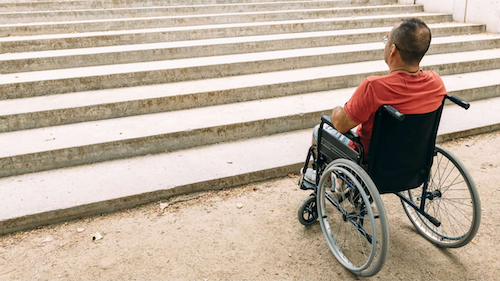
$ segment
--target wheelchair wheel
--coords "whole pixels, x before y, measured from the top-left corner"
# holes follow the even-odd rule
[[[389,229],[385,209],[375,184],[363,169],[354,162],[344,159],[337,159],[329,164],[321,177],[317,193],[317,204],[321,227],[327,243],[333,254],[341,264],[354,274],[359,276],[366,277],[372,276],[379,272],[385,261],[389,244]],[[332,174],[344,181],[345,187],[339,192],[333,191],[327,183]]]
[[[474,237],[480,225],[481,209],[479,196],[474,181],[462,163],[446,149],[436,146],[434,159],[431,171],[428,189],[428,194],[425,204],[424,210],[429,214],[440,221],[441,225],[437,227],[403,201],[402,202],[405,211],[410,220],[420,234],[429,241],[441,247],[452,248],[456,248],[461,247],[469,243]],[[418,206],[420,206],[422,195],[422,186],[418,188],[406,191],[408,198]]]
[[[303,201],[299,208],[298,213],[298,219],[301,224],[305,226],[311,225],[311,224],[315,223],[318,217],[316,201],[316,196],[312,193],[307,199]]]

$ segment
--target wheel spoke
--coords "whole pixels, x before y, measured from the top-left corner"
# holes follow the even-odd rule
[[[447,179],[451,173],[455,168],[455,166],[453,166],[453,167],[450,171],[446,177],[445,179],[444,176],[447,170],[448,166],[450,162],[451,161],[447,161],[446,165],[442,173],[442,181],[440,182],[440,186],[445,183]]]
[[[446,189],[444,189],[445,187],[443,187],[444,191],[442,191],[443,193],[447,191],[449,187],[453,186],[455,184],[453,184],[460,175],[461,177],[461,174],[459,173],[452,182],[452,183],[448,185]]]
[[[477,231],[479,225],[480,213],[478,209],[479,202],[476,188],[472,179],[461,163],[452,156],[449,152],[442,148],[436,146],[436,152],[429,177],[429,188],[427,191],[431,195],[426,199],[424,208],[427,213],[442,223],[437,227],[428,220],[421,214],[403,202],[403,206],[408,216],[419,232],[427,239],[443,247],[460,247],[465,245],[472,240]],[[421,188],[408,191],[409,199],[417,204],[419,198],[415,196]]]
[[[325,181],[332,172],[345,182],[345,192],[338,194],[326,192],[327,186],[319,188],[318,210],[320,217],[320,222],[323,232],[332,252],[342,265],[356,275],[371,276],[380,270],[385,259],[388,248],[388,232],[387,221],[384,210],[378,219],[374,219],[374,212],[368,210],[373,205],[384,206],[379,196],[376,200],[372,199],[371,190],[378,191],[374,185],[370,187],[366,185],[366,181],[371,180],[364,170],[352,162],[341,159],[332,162],[324,171],[321,181]],[[379,227],[380,236],[375,234]],[[330,231],[329,226],[336,229]],[[323,204],[329,201],[331,204]],[[379,224],[374,222],[382,222]]]
[[[456,222],[458,224],[457,226],[461,227],[462,229],[466,226],[458,220],[452,213],[448,211],[449,216],[446,216],[447,219],[451,228],[452,228],[455,235],[455,237],[459,237],[463,235],[458,234],[457,230],[452,226],[457,224],[455,224],[452,221],[452,220]],[[443,205],[444,209],[448,210],[447,206],[444,203]],[[464,234],[466,233],[465,231]]]

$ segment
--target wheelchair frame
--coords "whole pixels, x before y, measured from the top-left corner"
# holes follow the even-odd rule
[[[382,268],[388,248],[388,242],[381,244],[378,255],[378,259],[373,266],[372,264],[377,254],[377,230],[373,228],[375,218],[381,220],[382,227],[381,236],[388,241],[388,226],[383,225],[386,220],[385,210],[377,188],[366,171],[369,169],[364,156],[364,150],[359,137],[351,131],[343,134],[356,144],[357,151],[340,142],[337,138],[330,136],[323,139],[323,125],[327,124],[334,128],[329,116],[322,116],[318,134],[318,142],[316,146],[311,145],[301,174],[305,174],[312,156],[313,160],[312,166],[316,173],[315,185],[302,179],[298,182],[301,189],[314,191],[309,198],[305,200],[299,209],[299,221],[306,226],[315,222],[319,213],[326,217],[325,211],[317,210],[325,207],[325,202],[329,201],[342,215],[342,220],[353,225],[357,230],[371,245],[371,252],[366,262],[360,266],[356,266],[346,259],[332,233],[330,223],[324,218],[320,217],[321,226],[326,239],[333,253],[343,266],[356,275],[366,277],[374,275]],[[428,170],[422,185],[419,206],[414,201],[411,191],[407,190],[409,196],[404,196],[403,191],[392,192],[400,198],[406,213],[415,227],[426,239],[439,246],[448,247],[461,247],[471,241],[477,231],[480,221],[480,202],[472,179],[461,163],[445,150],[436,145],[433,156],[437,156],[438,152],[446,156],[457,168],[465,180],[471,193],[473,208],[473,216],[472,227],[466,234],[466,238],[457,244],[440,243],[439,239],[444,236],[428,227],[440,237],[432,238],[421,229],[425,226],[417,222],[422,216],[437,228],[443,223],[425,210],[427,201],[441,197],[441,190],[428,191],[429,187],[431,168]],[[357,201],[359,212],[349,213],[340,206],[344,200],[351,199],[342,197],[337,200],[326,192],[317,196],[320,189],[325,190],[323,186],[328,179],[322,175],[326,171],[329,177],[333,174],[347,184],[350,189],[357,192]],[[447,95],[443,100],[443,104],[439,109],[436,126],[436,131],[446,98],[467,110],[470,105],[459,98]],[[403,121],[406,117],[390,105],[384,105],[379,109],[384,111],[397,120]],[[370,213],[371,232],[363,228],[365,217]],[[374,217],[370,206],[375,200],[379,215]],[[410,208],[417,212],[417,217],[410,216]],[[336,160],[340,158],[349,160]],[[333,236],[329,240],[328,235]],[[375,186],[375,191],[371,186]],[[303,216],[307,213],[308,217]],[[356,168],[356,164],[360,169]]]

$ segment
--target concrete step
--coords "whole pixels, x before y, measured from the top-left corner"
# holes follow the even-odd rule
[[[218,5],[230,4],[235,5],[247,3],[252,3],[256,4],[265,3],[283,3],[284,5],[296,2],[308,2],[313,3],[317,1],[291,0],[124,0],[102,1],[91,1],[87,0],[79,1],[39,1],[28,0],[24,1],[5,1],[0,4],[0,12],[13,12],[71,10],[84,9],[98,9],[121,8],[131,8],[167,6],[206,5]],[[350,6],[368,5],[391,4],[397,3],[397,0],[334,0],[330,2],[337,2],[339,7]]]
[[[333,90],[346,86],[353,87],[355,83],[363,79],[362,75],[354,75],[343,81],[334,74],[330,76],[328,71],[318,71],[305,70],[303,71],[290,71],[249,75],[166,84],[118,89],[71,93],[63,95],[48,96],[0,101],[1,121],[0,132],[5,132],[91,121],[179,110],[286,96]],[[500,77],[500,69],[443,76],[444,81],[451,93],[470,101],[500,96],[500,89],[496,77]],[[464,88],[464,81],[474,81],[469,88]]]
[[[248,183],[284,176],[288,173],[297,173],[305,158],[311,137],[311,129],[251,139],[173,152],[94,164],[11,177],[0,179],[0,234],[81,217],[90,216],[132,207],[177,195],[200,191],[226,188]],[[457,106],[445,106],[437,142],[500,129],[500,116],[496,110],[500,105],[500,98],[496,98],[474,102],[468,112]]]
[[[313,23],[317,29],[322,22],[322,29],[307,30],[303,27],[295,32],[360,28],[390,26],[404,18],[411,17],[422,18],[425,22],[432,23],[452,21],[452,15],[440,13],[421,13],[407,14],[421,9],[421,6],[393,5],[390,6],[380,6],[369,8],[364,7],[358,10],[354,9],[348,17],[336,17],[338,9],[306,10],[271,12],[240,13],[211,15],[160,17],[108,20],[84,21],[49,23],[17,24],[6,24],[0,25],[0,37],[40,35],[46,34],[75,33],[102,31],[161,28],[170,27],[177,29],[182,27],[202,25],[206,29],[208,24],[215,25],[245,23],[254,23],[249,26],[256,26],[281,24],[276,33],[286,32],[286,28],[294,27],[297,23],[302,24]],[[373,15],[382,13],[386,15]]]
[[[126,64],[74,68],[58,70],[37,71],[0,75],[0,99],[10,99],[85,91],[167,83],[269,72],[324,66],[331,66],[326,68],[339,75],[338,80],[339,85],[359,83],[360,79],[352,79],[351,75],[361,74],[358,70],[363,69],[363,75],[384,73],[387,65],[382,61],[374,61],[359,64],[364,68],[343,71],[341,63],[364,60],[366,56],[354,57],[357,53],[354,49],[342,55],[337,52],[339,46],[302,49],[233,55]],[[434,55],[430,55],[424,58],[422,66],[428,69],[432,69],[444,75],[500,68],[500,49]],[[380,50],[373,51],[373,56],[380,56]],[[348,64],[348,69],[357,64]],[[372,72],[366,70],[371,68]]]
[[[12,73],[92,66],[117,64],[201,57],[271,51],[335,45],[339,44],[329,35],[333,32],[324,32],[320,33],[300,33],[277,35],[271,35],[255,37],[240,37],[220,39],[199,40],[146,44],[63,50],[8,54],[0,54],[0,62],[3,67],[3,74]],[[449,52],[460,52],[496,48],[500,48],[500,35],[485,34],[473,35],[466,35],[450,37],[434,38],[428,54],[437,54]],[[384,45],[380,43],[382,36],[374,43],[351,45],[345,45],[332,48],[332,52],[336,52],[341,56],[348,56],[352,62],[359,61],[360,57],[365,60],[382,59]],[[349,62],[344,59],[338,59],[338,63]]]
[[[59,9],[55,10],[33,11],[27,11],[25,10],[17,12],[7,11],[0,11],[0,24],[46,22],[76,21],[106,19],[132,18],[170,16],[205,14],[217,14],[232,13],[253,12],[316,9],[347,7],[352,7],[350,1],[322,1],[305,1],[252,3],[230,4],[204,5],[178,6],[133,7],[119,8],[110,7],[106,8],[96,9],[64,10]],[[380,5],[384,4],[385,0],[379,0],[372,3],[360,3],[359,6],[376,5]]]
[[[217,26],[203,26],[184,28],[169,28],[122,31],[111,31],[91,33],[44,35],[38,36],[8,37],[0,38],[0,53],[34,52],[38,51],[100,47],[169,42],[174,42],[188,40],[206,40],[227,38],[228,42],[234,41],[236,37],[254,37],[243,39],[264,40],[270,36],[277,40],[293,39],[296,45],[305,40],[310,42],[309,47],[316,47],[328,45],[339,45],[374,42],[379,40],[391,30],[392,26],[383,27],[319,31],[324,29],[324,21],[300,21],[283,26],[276,23],[265,25],[246,24]],[[485,31],[485,25],[479,24],[449,23],[429,24],[434,38],[444,36],[481,33]],[[279,34],[279,28],[283,28],[283,34]]]
[[[0,117],[1,122],[0,132],[4,132],[22,130],[90,121],[179,110],[262,99],[332,90],[342,87],[335,75],[329,77],[327,72],[318,76],[318,72],[302,71],[301,75],[284,75],[288,72],[282,72],[203,80],[111,90],[71,93],[70,94],[0,101],[0,108],[2,113]],[[470,101],[500,96],[500,88],[496,79],[500,74],[500,69],[444,76],[442,77],[451,93]],[[464,81],[475,81],[470,88],[464,88]],[[357,76],[354,80],[359,80],[363,77]]]
[[[236,103],[168,112],[81,123],[5,133],[0,134],[0,142],[4,148],[0,153],[0,177],[97,162],[161,152],[173,151],[224,142],[275,134],[312,127],[322,114],[328,114],[332,107],[344,104],[353,93],[354,88],[343,89]],[[445,79],[451,93],[472,100],[499,96],[498,70],[475,75],[465,74]],[[371,63],[346,64],[337,69],[337,73],[369,68]],[[495,122],[500,117],[495,109],[484,109],[484,122]]]

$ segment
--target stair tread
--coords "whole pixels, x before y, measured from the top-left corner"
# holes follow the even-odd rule
[[[221,14],[209,16],[220,22],[201,23],[208,18],[197,15],[198,19],[192,17],[192,22],[188,20],[190,18],[168,17],[158,17],[102,20],[86,21],[60,22],[50,22],[19,24],[4,24],[0,25],[0,31],[3,37],[17,36],[21,35],[50,34],[69,32],[86,32],[110,30],[128,30],[132,28],[141,29],[162,28],[166,26],[171,27],[170,31],[175,31],[188,30],[181,27],[190,28],[197,26],[208,28],[221,27],[225,28],[266,26],[270,24],[283,26],[289,25],[321,23],[327,23],[340,25],[344,25],[349,22],[360,22],[373,20],[384,21],[406,18],[409,16],[421,18],[431,23],[436,21],[442,17],[442,21],[450,21],[451,15],[447,13],[425,13],[423,12],[411,13],[409,9],[408,13],[401,14],[396,14],[357,16],[340,16],[328,18],[291,19],[283,18],[274,18],[268,17],[263,20],[255,19],[255,15],[248,15],[245,17],[235,14],[233,18]],[[313,13],[310,11],[305,11],[295,14],[296,17],[304,17],[299,13]],[[230,20],[236,22],[231,24]]]
[[[5,27],[36,26],[65,25],[78,24],[98,23],[115,22],[137,21],[146,20],[172,19],[195,18],[201,17],[214,18],[224,18],[232,16],[256,15],[281,14],[288,14],[306,12],[334,11],[347,10],[370,10],[383,8],[387,10],[399,8],[408,8],[417,7],[422,5],[380,5],[376,6],[350,7],[314,9],[300,9],[292,10],[270,11],[241,12],[237,13],[206,14],[186,15],[162,16],[140,17],[109,19],[78,20],[72,21],[44,22],[23,23],[9,24],[0,24],[0,28]],[[342,18],[352,18],[344,16],[342,17],[336,17],[337,19]],[[361,18],[367,16],[360,16],[356,15],[356,18]],[[376,18],[381,16],[379,15],[373,15]]]
[[[187,95],[206,92],[246,88],[275,84],[310,80],[327,77],[336,74],[329,71],[330,67],[302,69],[227,77],[173,83],[103,90],[70,93],[59,95],[52,95],[20,99],[0,100],[0,116],[10,115],[53,110],[122,102],[134,100],[140,100]],[[474,88],[495,85],[500,82],[495,78],[500,77],[500,70],[493,70],[442,76],[443,80],[447,86],[448,91],[452,91],[466,87]],[[466,83],[460,81],[471,81]]]
[[[138,196],[157,191],[163,191],[176,188],[178,193],[188,192],[190,184],[252,173],[259,171],[298,164],[304,161],[311,138],[311,129],[251,139],[200,147],[168,153],[158,154],[67,168],[60,170],[54,170],[4,178],[0,179],[0,191],[3,195],[0,199],[0,206],[4,206],[4,211],[0,213],[0,221],[45,212],[69,208],[131,196]],[[492,109],[500,106],[500,98],[496,98],[473,102],[468,112],[457,106],[446,106],[440,128],[439,135],[467,129],[474,126],[500,122],[498,114]],[[489,117],[498,120],[486,122]]]
[[[4,178],[0,178],[0,191],[2,195],[0,199],[0,204],[3,208],[0,214],[0,221],[18,217],[104,201],[122,197],[131,196],[162,190],[172,189],[193,183],[221,178],[283,166],[300,161],[304,161],[310,141],[310,130],[300,131],[248,140],[202,147],[170,153],[144,156],[73,167],[65,168],[63,173],[59,170],[54,170]]]
[[[28,82],[54,80],[74,78],[79,77],[93,77],[129,73],[133,73],[165,70],[228,64],[274,60],[330,54],[339,49],[339,45],[330,47],[324,47],[300,49],[273,51],[243,54],[217,56],[196,58],[134,63],[110,65],[62,69],[6,74],[0,76],[0,85],[24,83]],[[487,50],[474,51],[455,53],[431,55],[424,57],[421,64],[422,67],[446,63],[468,61],[475,60],[475,61],[500,57],[500,49],[489,49]],[[317,69],[329,68],[327,70],[338,75],[356,73],[359,67],[365,67],[363,69],[376,66],[380,71],[384,65],[383,61],[370,61],[364,62],[322,67]],[[381,44],[376,44],[380,47]]]
[[[277,5],[284,6],[286,11],[286,4],[319,4],[323,3],[330,4],[346,3],[346,0],[322,0],[308,1],[299,0],[295,1],[269,2],[234,3],[214,4],[203,4],[181,5],[148,6],[136,7],[116,7],[96,8],[82,8],[78,9],[50,10],[19,11],[0,12],[0,15],[5,14],[9,15],[10,14],[26,15],[37,14],[52,13],[53,17],[59,14],[79,12],[95,12],[112,13],[115,11],[124,11],[147,10],[177,9],[188,8],[195,8],[214,7],[219,8],[223,11],[225,7],[256,6],[271,6]],[[381,6],[379,5],[373,5],[369,3],[358,3],[356,7],[360,7]],[[353,8],[351,7],[337,7],[340,8]],[[335,9],[335,6],[331,7]]]
[[[384,45],[374,38],[391,31],[393,23],[407,17],[421,17],[433,29],[440,29],[432,39],[437,54],[425,55],[421,67],[441,71],[448,93],[467,96],[472,102],[469,111],[450,103],[445,107],[438,133],[439,139],[448,139],[500,129],[500,115],[496,109],[500,106],[500,69],[487,70],[500,65],[500,48],[471,51],[464,50],[491,48],[498,45],[484,41],[500,39],[500,34],[465,34],[482,32],[484,25],[451,22],[451,13],[411,12],[422,10],[422,5],[401,5],[395,0],[366,0],[270,1],[260,0],[49,0],[19,0],[0,4],[0,50],[1,63],[8,62],[0,79],[1,98],[20,97],[26,98],[0,100],[0,119],[4,130],[19,130],[0,133],[2,176],[0,180],[0,234],[17,229],[128,207],[179,194],[215,188],[222,188],[283,175],[304,161],[311,139],[312,128],[294,131],[311,126],[317,116],[345,103],[355,90],[355,81],[363,76],[387,72],[387,65],[373,54],[383,51]],[[177,48],[172,54],[193,52],[195,46],[219,46],[196,53],[198,57],[182,58],[162,52],[144,61],[140,55]],[[276,40],[291,40],[255,49],[233,52],[218,51],[237,44],[260,44]],[[322,44],[285,46],[293,40],[314,38],[317,42],[328,36],[338,37]],[[194,99],[200,99],[192,109],[173,110],[169,106],[175,102],[189,107]],[[222,104],[207,106],[204,101],[210,94]],[[74,56],[81,56],[63,69],[53,69]],[[209,79],[150,85],[145,84],[201,78]],[[80,92],[70,92],[132,85],[142,86]],[[122,59],[128,52],[140,52],[137,59]],[[113,118],[120,109],[133,116]],[[43,67],[29,68],[25,65],[50,62]],[[29,128],[53,125],[52,116],[58,124],[75,123],[34,129]],[[365,57],[341,61],[352,54]],[[268,72],[235,76],[223,76],[264,71]],[[94,59],[83,66],[81,58]],[[350,2],[352,7],[334,6]],[[310,87],[321,80],[321,87]],[[15,122],[25,122],[23,129]],[[112,59],[98,60],[109,55]]]
[[[58,50],[31,52],[0,54],[0,62],[9,60],[32,59],[73,56],[101,54],[118,53],[137,51],[165,49],[200,46],[233,44],[242,43],[250,43],[255,44],[269,41],[331,36],[335,36],[335,32],[319,32],[297,33],[274,35],[250,36],[196,40],[181,41],[145,44],[124,45],[103,47]],[[463,42],[472,42],[484,40],[496,40],[500,38],[500,34],[481,33],[483,34],[466,35],[442,37],[433,38],[432,44],[439,44]],[[379,42],[375,43],[367,43],[335,46],[331,48],[340,52],[345,51],[354,51],[372,49],[383,49],[383,45]],[[386,30],[390,31],[388,27]]]
[[[355,88],[345,88],[336,90],[237,103],[143,115],[71,124],[20,131],[9,132],[0,134],[0,140],[3,144],[4,149],[0,152],[0,157],[6,157],[67,148],[119,141],[180,132],[187,132],[198,129],[244,123],[275,118],[282,118],[287,116],[326,111],[336,106],[342,106],[353,93]],[[498,121],[500,115],[486,119],[473,120],[477,126]],[[498,71],[492,71],[483,77],[490,77],[489,81],[498,75]],[[468,80],[461,86],[467,88],[474,87],[474,82]],[[484,108],[481,114],[491,111],[497,112],[490,108]],[[480,86],[486,84],[479,82],[487,79],[475,79]],[[449,80],[455,82],[461,79],[456,76]],[[456,90],[457,83],[452,83],[451,88]],[[465,123],[460,123],[452,126],[459,126]],[[469,77],[465,73],[462,77]]]
[[[157,33],[181,30],[199,30],[217,28],[228,28],[241,26],[242,27],[247,27],[265,25],[272,25],[273,22],[260,22],[256,23],[226,24],[179,27],[160,28],[131,30],[105,31],[77,33],[53,34],[25,36],[20,36],[0,37],[0,42],[32,41],[33,40],[59,39],[78,38],[82,38],[94,36],[110,36],[117,35],[138,34]],[[355,34],[375,32],[389,32],[393,27],[376,27],[374,28],[346,29],[329,31],[305,32],[314,36],[330,35],[333,36]],[[476,26],[479,24],[448,22],[443,22],[445,23],[433,24],[429,24],[429,28],[438,27],[449,27]],[[314,22],[314,20],[298,20],[296,21],[290,21],[291,23]],[[274,34],[274,36],[285,36],[289,34],[306,34],[304,33],[287,33],[285,34]],[[320,20],[325,22],[325,19]]]

